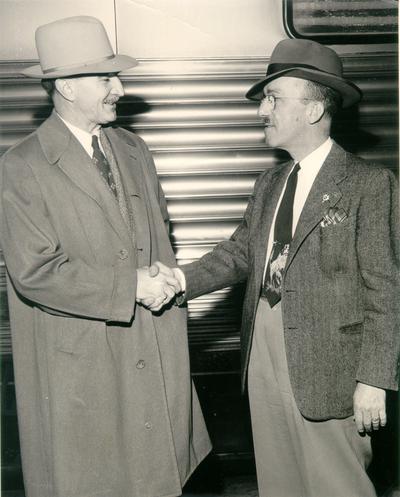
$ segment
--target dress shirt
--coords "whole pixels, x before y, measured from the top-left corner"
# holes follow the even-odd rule
[[[314,181],[316,177],[327,157],[332,147],[332,140],[329,136],[326,141],[302,160],[299,162],[300,168],[298,172],[297,186],[294,199],[293,208],[292,237],[294,235],[300,216]],[[272,249],[276,216],[286,187],[286,181],[277,204],[272,223],[269,235],[266,257],[266,263],[267,263]],[[294,169],[294,163],[290,172]]]
[[[68,122],[57,113],[58,116],[64,123],[79,142],[90,157],[93,158],[92,135],[96,135],[99,139],[99,145],[101,150],[104,155],[104,151],[100,141],[100,127],[95,130],[92,134],[85,131]]]

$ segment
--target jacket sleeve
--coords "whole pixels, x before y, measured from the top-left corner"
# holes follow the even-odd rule
[[[399,212],[397,183],[391,172],[387,170],[379,170],[364,190],[366,193],[359,206],[357,229],[357,250],[359,266],[363,282],[364,328],[361,354],[357,376],[357,381],[372,385],[377,387],[396,390],[398,386],[398,377],[400,341],[399,324],[400,310],[399,301]]]
[[[204,294],[238,283],[247,279],[249,264],[249,246],[250,232],[255,201],[258,191],[260,190],[261,184],[265,184],[265,176],[263,173],[256,182],[253,193],[250,198],[242,221],[229,240],[222,241],[209,253],[206,254],[199,260],[189,264],[180,266],[185,276],[186,286],[185,299],[190,300]]]
[[[73,259],[63,250],[53,226],[39,185],[29,165],[15,153],[5,155],[0,166],[1,177],[0,226],[2,247],[8,273],[17,292],[46,311],[54,314],[71,315],[103,320],[129,322],[132,318],[135,306],[136,280],[136,268],[127,269],[125,261],[116,259],[114,266],[91,265],[78,258]]]

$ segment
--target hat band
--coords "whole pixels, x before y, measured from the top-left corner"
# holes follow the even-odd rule
[[[339,76],[337,74],[331,73],[327,71],[325,71],[315,66],[306,64],[294,63],[271,63],[273,64],[269,64],[267,71],[266,76],[269,76],[275,73],[288,69],[294,69],[301,68],[314,70],[320,72],[322,72],[326,74],[330,74],[335,76]]]
[[[68,70],[76,68],[80,68],[91,65],[100,63],[114,58],[115,56],[116,55],[112,54],[111,55],[90,61],[83,64],[76,64],[64,66],[58,66],[50,68],[45,69],[42,69],[43,74]]]

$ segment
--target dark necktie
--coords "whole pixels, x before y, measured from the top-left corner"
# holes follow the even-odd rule
[[[106,182],[115,196],[117,194],[116,187],[113,175],[109,164],[106,158],[102,152],[99,146],[98,136],[92,134],[92,142],[93,154],[92,161],[99,171],[102,177]]]
[[[288,178],[283,196],[275,219],[274,236],[274,240],[273,245],[267,266],[264,283],[261,294],[264,298],[265,296],[272,307],[281,300],[281,287],[292,235],[293,217],[293,205],[300,165],[297,163],[294,167]]]

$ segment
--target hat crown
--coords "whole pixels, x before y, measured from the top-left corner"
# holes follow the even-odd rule
[[[114,53],[105,29],[103,25],[97,18],[89,16],[76,16],[58,20],[39,27],[35,32],[36,44],[40,64],[26,68],[21,72],[26,76],[36,78],[54,79],[79,75],[87,75],[117,73],[137,65],[137,60],[127,55],[115,54]]]
[[[361,90],[353,83],[343,78],[343,72],[342,63],[335,51],[314,41],[303,39],[285,39],[278,43],[272,53],[268,66],[266,76],[263,80],[257,82],[246,92],[246,97],[253,100],[262,100],[264,93],[264,88],[270,81],[282,77],[294,77],[314,82],[330,88],[338,92],[342,99],[342,107],[347,107],[359,101],[362,95]]]
[[[76,16],[59,20],[39,27],[36,31],[36,45],[41,67],[44,74],[57,69],[88,65],[115,56],[103,24],[96,18],[88,16]]]
[[[325,46],[311,40],[287,39],[278,43],[271,55],[270,64],[278,64],[293,65],[293,67],[306,66],[312,67],[315,69],[333,74],[339,77],[343,77],[343,72],[342,63],[335,51]]]

